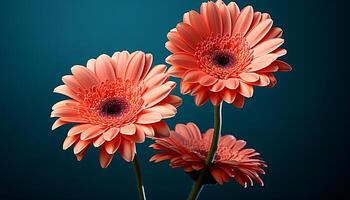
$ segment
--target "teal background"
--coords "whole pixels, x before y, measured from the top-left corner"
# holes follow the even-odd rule
[[[140,49],[154,54],[154,64],[163,63],[169,53],[164,47],[167,32],[181,21],[183,12],[199,8],[201,1],[177,0],[154,1],[28,1],[13,0],[0,2],[1,95],[0,104],[1,144],[0,170],[1,176],[0,198],[5,199],[137,199],[132,167],[117,156],[107,170],[99,168],[97,151],[91,149],[83,161],[77,163],[71,149],[63,152],[62,145],[68,126],[52,132],[50,128],[53,122],[49,117],[52,104],[65,97],[52,93],[53,88],[61,83],[61,76],[70,73],[70,67],[75,64],[85,64],[87,60],[103,53],[112,55],[114,51],[126,49],[132,51]],[[233,182],[220,186],[208,186],[203,191],[200,200],[219,199],[319,199],[324,195],[339,200],[349,179],[349,156],[345,150],[348,140],[348,86],[345,41],[345,3],[339,1],[311,0],[307,1],[297,0],[239,0],[240,7],[250,4],[257,10],[271,13],[276,25],[284,29],[285,46],[289,52],[283,59],[293,65],[293,72],[277,74],[278,83],[274,89],[257,88],[253,98],[247,101],[243,111],[224,105],[223,133],[232,133],[238,138],[248,141],[248,146],[257,149],[268,163],[267,174],[263,176],[265,187],[256,186],[245,189]],[[185,199],[193,183],[180,169],[174,170],[169,168],[167,163],[155,164],[147,162],[154,151],[146,147],[152,142],[148,140],[145,144],[138,145],[138,151],[141,157],[145,184],[148,199],[161,199],[174,200]],[[194,105],[192,97],[185,96],[183,105],[175,118],[167,120],[172,128],[177,123],[196,122],[203,131],[212,126],[212,107],[208,104],[200,108]]]

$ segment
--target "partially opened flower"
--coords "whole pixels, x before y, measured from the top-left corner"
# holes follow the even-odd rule
[[[209,98],[213,104],[217,105],[223,101],[232,104],[237,107],[242,108],[244,104],[244,97],[252,97],[253,93],[253,86],[272,87],[277,83],[273,72],[282,71],[290,71],[291,67],[284,62],[277,59],[286,54],[286,50],[280,47],[283,43],[281,28],[273,27],[273,21],[268,13],[254,12],[252,7],[248,6],[240,10],[236,3],[232,2],[227,5],[220,0],[215,3],[210,1],[201,5],[200,13],[193,10],[184,14],[183,22],[178,24],[175,29],[171,30],[168,34],[169,41],[166,44],[166,48],[173,53],[167,58],[167,62],[172,65],[169,73],[174,76],[182,79],[181,84],[181,93],[195,96],[195,102],[198,106],[203,105]]]
[[[77,65],[72,67],[72,75],[63,76],[64,85],[59,86],[53,91],[67,96],[71,98],[57,103],[53,106],[51,117],[58,117],[52,128],[54,129],[65,124],[72,123],[76,124],[69,131],[63,145],[64,150],[74,145],[74,153],[79,161],[81,160],[88,148],[92,145],[100,148],[100,165],[107,168],[117,150],[126,161],[132,161],[135,153],[135,143],[143,143],[146,137],[162,137],[170,135],[168,125],[162,120],[175,116],[177,109],[175,108],[181,104],[181,100],[178,96],[169,95],[175,86],[175,82],[169,81],[165,65],[157,65],[151,69],[152,61],[152,55],[138,51],[130,54],[126,51],[115,53],[112,58],[106,55],[101,55],[96,59],[92,59],[87,62],[87,67]]]
[[[205,134],[202,135],[198,127],[193,123],[188,123],[187,125],[181,124],[176,125],[175,131],[171,131],[170,137],[158,139],[150,147],[163,151],[153,156],[150,160],[156,162],[167,160],[170,160],[170,166],[174,168],[182,168],[194,178],[199,175],[199,171],[204,168],[207,157],[209,151],[214,130],[212,129],[207,130]],[[246,187],[248,184],[253,186],[253,180],[262,185],[264,184],[259,175],[265,173],[262,167],[266,167],[265,162],[258,158],[260,154],[253,149],[244,148],[246,144],[246,142],[242,140],[236,140],[234,136],[230,135],[225,135],[220,138],[215,158],[209,169],[211,175],[205,183],[211,183],[210,179],[214,178],[214,182],[222,184],[232,179],[236,180],[240,184]]]

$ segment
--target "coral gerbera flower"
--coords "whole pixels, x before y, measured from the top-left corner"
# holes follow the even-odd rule
[[[152,55],[138,51],[130,54],[126,51],[115,53],[112,58],[106,55],[102,55],[95,59],[90,59],[87,63],[87,67],[77,65],[72,67],[72,75],[63,76],[64,85],[59,86],[53,91],[65,95],[71,98],[66,100],[61,101],[55,104],[52,109],[51,117],[58,117],[52,128],[53,129],[68,123],[76,123],[69,131],[63,145],[63,149],[67,149],[74,144],[74,153],[80,161],[91,144],[96,147],[100,147],[100,163],[102,167],[107,168],[117,150],[126,161],[132,161],[135,153],[135,143],[141,143],[145,141],[145,136],[152,137],[161,137],[170,135],[168,125],[162,120],[175,116],[177,109],[175,108],[181,104],[181,98],[169,94],[175,86],[175,82],[169,81],[165,65],[158,65],[151,69],[152,61]]]
[[[199,170],[204,169],[208,153],[210,149],[211,141],[214,129],[209,129],[202,135],[198,127],[193,123],[188,123],[187,125],[181,124],[176,125],[175,130],[170,132],[170,137],[157,139],[150,147],[157,150],[161,150],[162,152],[153,156],[150,161],[158,162],[166,160],[170,161],[170,166],[174,168],[182,168],[194,178],[199,175]],[[263,186],[263,182],[259,176],[259,174],[263,174],[265,173],[262,167],[266,167],[266,163],[258,158],[259,154],[253,149],[249,149],[245,148],[246,142],[242,140],[236,140],[234,136],[230,135],[225,135],[220,138],[215,158],[209,169],[212,176],[208,178],[206,183],[217,183],[222,184],[230,180],[230,178],[235,179],[240,184],[246,187],[248,184],[253,185],[253,180]]]
[[[171,30],[167,36],[169,40],[166,44],[166,48],[173,53],[165,60],[173,66],[168,70],[170,74],[181,79],[181,93],[195,96],[195,102],[198,106],[203,105],[209,98],[213,104],[217,105],[223,101],[232,104],[237,107],[242,108],[244,104],[244,97],[252,97],[253,93],[253,86],[266,86],[271,87],[275,85],[276,80],[272,72],[283,71],[290,71],[291,67],[286,63],[277,59],[287,53],[285,49],[279,47],[285,42],[281,37],[283,31],[277,27],[272,27],[273,21],[268,13],[254,12],[252,7],[248,6],[241,10],[238,7],[236,3],[232,2],[227,5],[220,0],[215,3],[210,1],[201,5],[200,13],[193,10],[184,14],[183,22],[178,24],[175,29]]]

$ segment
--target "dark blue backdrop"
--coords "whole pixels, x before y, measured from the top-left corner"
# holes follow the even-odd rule
[[[61,76],[69,73],[72,65],[83,64],[89,59],[103,53],[111,55],[114,51],[126,49],[132,51],[140,49],[154,54],[154,63],[164,63],[165,57],[169,54],[164,47],[167,32],[181,20],[183,12],[193,9],[199,10],[201,1],[176,0],[156,1],[14,1],[0,2],[1,94],[0,104],[1,144],[1,178],[0,199],[136,199],[134,175],[130,165],[117,157],[107,169],[100,169],[96,150],[91,150],[82,162],[77,162],[71,150],[62,151],[62,143],[68,127],[61,128],[51,133],[51,125],[53,121],[49,116],[53,104],[64,97],[52,93],[53,88],[61,83]],[[257,149],[268,163],[267,175],[263,176],[266,186],[245,189],[232,182],[223,186],[213,186],[205,188],[200,199],[318,199],[323,195],[338,195],[345,190],[344,182],[349,178],[347,161],[349,156],[345,152],[345,144],[349,137],[345,135],[348,109],[346,103],[345,66],[344,6],[341,0],[336,4],[318,0],[305,1],[301,0],[251,0],[247,1],[239,0],[240,8],[250,3],[257,10],[268,12],[272,15],[276,25],[281,26],[285,32],[284,36],[289,54],[283,58],[295,67],[292,73],[278,74],[278,85],[272,89],[256,89],[253,98],[247,101],[244,110],[238,110],[230,106],[224,105],[224,133],[233,133],[238,138],[247,140],[249,146]],[[145,184],[149,199],[185,199],[192,185],[191,180],[180,170],[169,169],[167,163],[152,164],[147,161],[153,153],[148,143],[137,146],[142,161]],[[171,127],[176,123],[192,121],[198,123],[203,131],[212,125],[212,110],[209,104],[201,108],[195,106],[191,97],[186,96],[177,116],[168,121]]]

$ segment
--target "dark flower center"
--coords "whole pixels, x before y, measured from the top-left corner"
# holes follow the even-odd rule
[[[108,99],[104,101],[101,105],[101,112],[103,115],[110,116],[119,116],[123,113],[128,110],[128,104],[124,99],[116,98],[111,98],[113,99]]]
[[[212,60],[214,64],[222,68],[228,68],[234,65],[235,60],[234,56],[229,53],[223,52],[215,52],[212,57]]]

